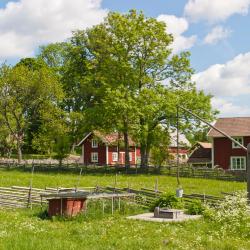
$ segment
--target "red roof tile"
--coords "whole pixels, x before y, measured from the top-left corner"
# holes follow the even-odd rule
[[[85,135],[83,139],[78,145],[79,146],[92,134],[99,139],[104,143],[110,145],[117,145],[118,139],[118,133],[116,132],[111,133],[107,134],[104,133],[99,131],[94,131],[91,133],[89,133]],[[129,139],[129,145],[131,146],[135,146],[135,142],[130,138]],[[121,135],[120,133],[120,139],[119,137],[120,142],[124,142],[122,133]]]

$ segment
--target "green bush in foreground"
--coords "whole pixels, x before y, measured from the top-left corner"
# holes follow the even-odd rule
[[[200,200],[195,200],[191,202],[190,202],[187,207],[187,213],[191,215],[202,215],[204,213],[205,209],[205,207]]]
[[[179,208],[179,209],[184,207],[184,205],[181,199],[176,197],[175,194],[169,193],[164,193],[166,194],[162,194],[159,199],[157,199],[153,207],[154,209],[154,207],[169,208],[167,209],[175,208]]]

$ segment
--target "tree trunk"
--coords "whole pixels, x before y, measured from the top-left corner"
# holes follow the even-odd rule
[[[62,167],[62,163],[63,159],[59,159],[59,167],[61,168]]]
[[[127,129],[124,133],[124,137],[125,153],[125,167],[127,170],[130,166],[129,155],[129,145],[128,134]]]
[[[147,164],[146,166],[146,145],[143,143],[142,142],[140,146],[141,156],[141,168],[146,168]]]
[[[151,147],[151,141],[152,137],[150,133],[148,133],[146,140],[146,142],[145,143],[141,143],[141,167],[144,168],[148,168],[149,159],[149,155]]]
[[[71,151],[70,151],[73,155],[75,152],[76,143],[74,141],[71,147]]]
[[[21,146],[22,148],[21,143],[18,139],[17,141],[17,146],[18,160],[19,165],[20,164],[22,160],[22,149]]]

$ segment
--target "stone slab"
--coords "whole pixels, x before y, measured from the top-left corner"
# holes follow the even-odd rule
[[[128,219],[139,220],[147,221],[158,222],[181,222],[189,220],[193,220],[201,218],[201,215],[189,215],[185,214],[181,217],[176,219],[164,218],[158,218],[154,217],[154,213],[143,213],[145,214],[141,214],[127,217]]]

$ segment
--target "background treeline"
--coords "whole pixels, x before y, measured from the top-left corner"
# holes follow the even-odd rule
[[[166,147],[169,143],[169,131],[176,126],[176,106],[180,105],[192,110],[209,121],[214,119],[215,112],[211,107],[211,96],[197,90],[195,84],[191,79],[194,72],[190,65],[189,52],[183,52],[177,55],[172,54],[171,49],[173,38],[164,23],[132,10],[128,14],[123,14],[111,12],[102,23],[89,29],[75,31],[67,41],[42,46],[37,56],[33,58],[23,58],[15,66],[2,65],[0,69],[0,149],[2,155],[8,155],[16,151],[20,162],[22,158],[22,152],[29,153],[36,153],[52,155],[61,160],[70,152],[74,152],[77,142],[82,139],[83,133],[96,129],[106,132],[117,131],[124,140],[126,166],[129,166],[129,135],[141,146],[141,166],[147,166],[150,152],[158,155],[159,159],[164,159],[166,152]],[[203,134],[199,122],[194,120],[187,114],[181,113],[180,126],[182,132],[189,135],[191,139]]]

